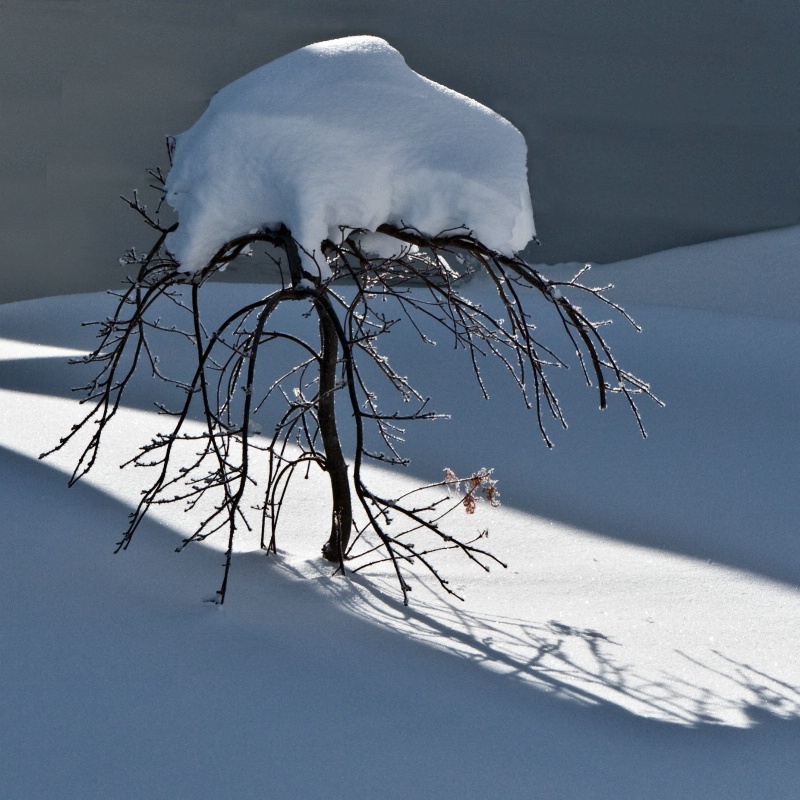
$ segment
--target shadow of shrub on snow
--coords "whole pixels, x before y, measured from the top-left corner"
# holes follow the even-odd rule
[[[537,622],[499,615],[475,613],[442,597],[430,603],[416,601],[407,607],[391,594],[391,583],[351,575],[346,581],[333,576],[323,565],[319,565],[316,585],[350,613],[503,675],[586,706],[609,703],[641,716],[687,726],[720,725],[747,728],[768,718],[800,719],[800,688],[749,665],[740,662],[713,648],[699,656],[668,649],[672,667],[640,666],[625,659],[635,658],[624,645],[601,631],[552,620]],[[277,562],[279,570],[298,573],[285,562]]]

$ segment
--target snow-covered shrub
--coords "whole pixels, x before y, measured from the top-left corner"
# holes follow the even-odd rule
[[[443,328],[468,355],[466,362],[485,394],[478,360],[487,355],[503,364],[535,416],[546,443],[545,415],[565,422],[546,373],[563,362],[538,339],[527,305],[537,296],[561,321],[588,381],[597,385],[603,407],[610,392],[622,393],[637,416],[633,396],[649,388],[617,364],[599,329],[563,292],[585,292],[604,301],[600,290],[547,279],[516,254],[535,236],[527,179],[526,145],[520,132],[491,110],[411,71],[400,54],[380,38],[354,37],[308,46],[252,72],[219,92],[193,128],[169,142],[171,166],[168,176],[152,172],[179,222],[167,228],[135,198],[129,202],[160,235],[148,254],[127,258],[139,271],[120,298],[115,315],[100,327],[100,346],[86,360],[101,369],[88,388],[89,413],[59,447],[85,429],[93,432],[73,475],[74,482],[92,467],[103,436],[135,371],[142,366],[183,393],[172,415],[172,428],[142,447],[135,463],[151,467],[158,476],[144,494],[118,547],[125,548],[153,504],[180,501],[201,514],[192,542],[222,531],[228,538],[226,566],[218,601],[223,602],[237,528],[260,524],[262,548],[274,552],[281,509],[293,473],[314,466],[328,473],[331,490],[331,524],[323,554],[343,571],[381,560],[391,560],[407,600],[407,567],[421,563],[453,594],[432,560],[441,549],[458,549],[484,568],[494,558],[477,539],[466,541],[443,532],[439,520],[457,506],[471,512],[480,494],[495,503],[498,495],[490,472],[482,469],[462,482],[448,471],[437,496],[383,497],[368,487],[363,468],[366,459],[402,465],[398,444],[405,423],[434,418],[427,401],[378,349],[384,335],[404,320],[423,345],[432,344],[431,328]],[[269,247],[280,278],[208,329],[200,307],[202,288],[209,278],[256,247]],[[154,342],[164,334],[187,343],[188,373],[169,379]],[[465,278],[478,270],[494,286],[503,314],[494,317],[467,297]],[[278,312],[288,306],[318,319],[314,340]],[[378,389],[402,401],[402,410],[378,405]],[[187,319],[178,325],[162,310],[165,303]],[[441,490],[463,485],[464,496]],[[351,431],[343,437],[339,428],[345,419]]]

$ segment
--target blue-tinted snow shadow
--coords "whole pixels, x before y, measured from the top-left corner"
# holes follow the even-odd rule
[[[464,798],[492,797],[671,798],[678,797],[795,798],[800,787],[796,750],[800,718],[779,719],[764,700],[748,710],[756,726],[745,731],[696,721],[694,728],[641,719],[603,700],[589,706],[564,701],[555,677],[547,694],[346,614],[346,595],[337,603],[291,575],[280,561],[252,553],[236,557],[229,599],[222,608],[200,601],[219,576],[220,554],[199,546],[174,556],[177,533],[154,523],[145,524],[124,556],[110,553],[126,507],[93,488],[80,484],[66,494],[62,472],[5,450],[0,457],[4,518],[1,531],[4,595],[2,681],[4,688],[0,754],[5,786],[15,797],[154,798],[237,796]],[[568,635],[602,639],[602,632],[578,632],[550,623],[519,635],[530,637],[529,669],[536,669],[537,653]],[[432,625],[423,613],[416,615],[419,625]]]

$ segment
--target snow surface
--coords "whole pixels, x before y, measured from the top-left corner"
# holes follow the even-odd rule
[[[494,467],[504,505],[452,520],[466,530],[489,527],[491,546],[510,568],[486,574],[454,559],[447,572],[467,603],[450,602],[416,579],[410,608],[404,608],[388,572],[352,579],[335,578],[318,556],[329,518],[318,476],[297,483],[293,509],[279,535],[280,557],[262,556],[251,541],[241,540],[224,607],[202,602],[218,587],[222,560],[219,541],[172,552],[193,521],[169,508],[142,527],[125,555],[111,553],[141,486],[141,471],[115,467],[160,426],[149,378],[134,385],[96,473],[70,491],[65,486],[71,453],[42,462],[36,460],[82,413],[68,387],[77,384],[76,369],[44,347],[86,350],[93,340],[81,321],[98,318],[112,304],[104,294],[54,298],[0,306],[0,420],[2,525],[0,569],[5,600],[0,618],[0,795],[35,800],[252,797],[353,798],[532,798],[794,800],[800,795],[800,669],[799,418],[800,320],[737,314],[729,268],[731,241],[658,254],[665,271],[709,270],[726,312],[639,303],[629,307],[646,331],[639,336],[621,326],[608,333],[622,361],[650,379],[667,408],[643,407],[650,437],[643,443],[620,404],[600,414],[575,369],[557,383],[571,425],[549,452],[537,441],[533,422],[498,374],[486,373],[493,399],[484,403],[448,343],[425,350],[396,327],[389,338],[395,359],[409,358],[407,373],[453,418],[409,430],[410,473],[371,472],[372,482],[387,494],[451,468]],[[208,305],[218,313],[261,292],[257,286],[208,285]],[[477,280],[470,288],[491,309],[488,287]],[[543,321],[541,335],[554,343],[559,330]],[[800,254],[800,227],[792,232]]]
[[[489,247],[508,255],[523,249],[535,234],[527,177],[527,149],[522,133],[493,111],[410,70],[399,52],[377,37],[356,36],[310,45],[276,60],[240,78],[216,94],[203,115],[188,132],[178,136],[167,184],[167,201],[178,212],[180,227],[167,238],[167,246],[186,271],[199,271],[225,242],[259,228],[286,224],[304,250],[305,269],[326,278],[329,273],[323,259],[312,260],[324,239],[340,240],[340,226],[375,231],[382,223],[405,224],[432,235],[465,225]]]

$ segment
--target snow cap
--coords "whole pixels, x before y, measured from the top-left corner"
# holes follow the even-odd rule
[[[526,168],[527,146],[521,133],[505,119],[477,102],[412,72],[400,53],[379,37],[355,36],[310,45],[258,68],[219,91],[194,126],[176,139],[172,166],[166,182],[166,199],[179,215],[179,228],[167,237],[166,246],[187,272],[199,271],[225,242],[256,229],[287,226],[304,251],[304,267],[312,274],[329,277],[328,267],[318,252],[324,239],[340,240],[340,226],[374,231],[383,223],[412,226],[431,236],[455,228],[467,228],[487,246],[508,256],[522,249],[535,235]]]

